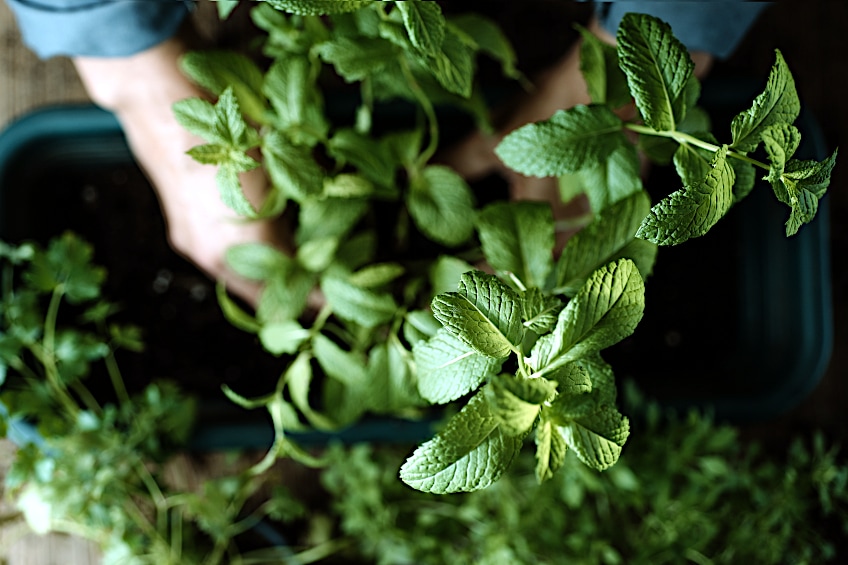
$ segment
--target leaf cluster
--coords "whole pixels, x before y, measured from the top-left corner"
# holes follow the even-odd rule
[[[198,493],[167,486],[165,465],[176,450],[184,446],[194,425],[197,402],[168,381],[154,381],[137,394],[129,395],[113,352],[120,347],[140,352],[144,347],[139,329],[110,322],[118,307],[100,295],[107,272],[92,263],[92,247],[68,232],[52,240],[45,249],[34,243],[0,244],[0,435],[20,444],[3,489],[12,497],[30,527],[38,533],[63,532],[87,538],[101,545],[104,563],[160,564],[223,563],[228,554],[235,559],[234,538],[261,517],[278,510],[279,499],[262,505],[253,515],[243,516],[246,502],[268,480],[253,469],[206,481]],[[88,381],[98,371],[108,375],[112,390]]]
[[[782,453],[768,453],[755,443],[746,446],[735,429],[713,423],[709,417],[693,413],[685,417],[665,417],[654,405],[643,428],[636,434],[616,466],[600,475],[570,459],[556,476],[541,486],[535,484],[534,457],[527,449],[518,455],[512,469],[497,483],[485,490],[445,498],[402,489],[389,469],[400,453],[363,446],[334,450],[322,481],[334,498],[333,511],[343,535],[355,545],[345,554],[347,559],[363,558],[378,563],[563,563],[591,564],[736,563],[838,563],[838,544],[848,530],[848,470],[844,452],[826,442],[820,433],[807,440],[797,439]]]
[[[683,186],[655,204],[640,226],[637,237],[661,245],[675,245],[707,233],[731,208],[754,188],[758,168],[764,171],[776,197],[790,208],[785,233],[793,236],[803,224],[812,221],[829,183],[837,152],[821,162],[793,159],[802,137],[794,124],[800,113],[800,104],[792,75],[779,50],[764,91],[731,121],[730,142],[720,144],[712,132],[707,114],[697,105],[701,88],[688,52],[666,23],[652,16],[630,13],[623,18],[617,33],[617,47],[608,46],[584,29],[580,63],[593,104],[559,111],[548,120],[524,126],[506,137],[495,151],[509,167],[522,174],[536,176],[560,176],[582,185],[596,211],[642,188],[638,179],[639,165],[636,147],[641,148],[647,156],[660,163],[672,160]],[[633,100],[638,119],[628,122],[619,116],[628,113],[619,110]],[[637,132],[639,139],[635,146],[625,137],[627,132]],[[761,147],[766,163],[751,156]]]

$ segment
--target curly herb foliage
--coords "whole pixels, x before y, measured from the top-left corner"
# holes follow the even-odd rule
[[[268,33],[262,52],[272,60],[266,71],[244,56],[231,53],[196,53],[185,58],[183,67],[192,78],[218,96],[216,105],[195,98],[175,105],[178,121],[210,142],[189,151],[196,160],[219,166],[218,183],[224,201],[246,217],[267,217],[294,208],[296,254],[291,257],[264,245],[233,247],[227,258],[236,272],[265,284],[255,316],[241,310],[220,292],[221,305],[234,325],[257,334],[267,350],[290,361],[273,394],[250,401],[227,389],[228,397],[246,407],[268,409],[277,437],[266,461],[298,449],[285,434],[309,426],[329,430],[352,424],[368,412],[419,417],[423,406],[460,401],[464,406],[433,439],[419,447],[400,469],[401,479],[416,489],[439,493],[476,490],[494,483],[510,465],[527,437],[535,434],[538,480],[548,480],[564,463],[567,450],[598,471],[614,465],[629,434],[629,422],[616,408],[615,379],[599,352],[633,333],[645,307],[643,278],[651,272],[657,244],[678,243],[705,232],[754,186],[754,165],[767,169],[777,195],[792,207],[788,233],[811,219],[828,183],[835,156],[822,163],[791,160],[800,136],[792,124],[800,109],[791,77],[780,55],[765,92],[733,122],[732,144],[716,145],[705,113],[696,104],[700,91],[689,55],[664,22],[632,13],[622,21],[616,50],[584,32],[582,67],[596,104],[560,111],[548,121],[524,126],[506,137],[496,150],[507,165],[521,173],[546,177],[578,172],[587,185],[597,216],[555,259],[555,223],[546,204],[496,203],[475,211],[472,191],[453,170],[430,163],[439,143],[436,106],[454,105],[471,113],[485,127],[486,108],[474,83],[475,57],[481,52],[501,60],[505,74],[518,78],[511,48],[497,28],[480,16],[446,19],[435,2],[400,2],[277,0],[254,7],[253,20]],[[654,153],[674,149],[674,162],[686,186],[652,208],[640,182],[637,149],[625,136],[626,129],[660,142],[640,144]],[[262,208],[255,210],[241,192],[237,173],[261,166],[248,152],[258,149],[273,187]],[[359,94],[353,110],[341,118],[332,112],[323,78],[353,85]],[[418,116],[418,127],[385,130],[387,101],[411,102]],[[613,110],[634,99],[641,123],[624,123]],[[438,245],[442,255],[417,257],[416,232]],[[326,302],[316,315],[307,312],[308,297],[318,287]],[[771,165],[747,156],[763,143]],[[483,258],[495,275],[475,271],[470,263]]]
[[[807,440],[796,439],[783,454],[769,454],[756,444],[745,445],[734,428],[713,423],[709,417],[695,413],[667,419],[653,406],[616,466],[599,475],[570,457],[556,475],[540,486],[536,482],[532,452],[524,450],[499,482],[482,491],[448,496],[435,496],[402,488],[391,469],[391,463],[399,454],[362,445],[331,450],[331,463],[321,479],[334,498],[332,513],[344,536],[350,547],[340,554],[349,560],[384,564],[503,563],[646,564],[839,563],[838,543],[848,534],[848,467],[844,451],[828,444],[820,433]]]
[[[776,197],[790,208],[785,233],[791,236],[814,217],[829,183],[837,152],[821,162],[792,159],[800,143],[800,131],[793,125],[800,112],[800,104],[791,73],[779,50],[764,91],[731,122],[730,143],[720,144],[711,131],[708,115],[696,105],[701,91],[699,80],[693,75],[694,64],[667,24],[646,14],[626,14],[617,32],[617,49],[603,43],[584,29],[581,62],[593,104],[558,112],[551,119],[522,127],[505,138],[495,151],[509,167],[531,177],[579,174],[596,209],[642,187],[634,181],[639,169],[637,153],[625,135],[627,131],[639,134],[639,146],[660,163],[665,155],[673,155],[673,163],[684,187],[655,204],[641,225],[636,237],[662,245],[675,245],[704,234],[755,187],[756,167],[764,171]],[[625,122],[611,111],[630,102],[631,96],[640,115],[636,122]],[[750,156],[762,145],[767,164]]]
[[[164,477],[166,460],[187,441],[194,419],[196,402],[171,383],[157,380],[135,395],[128,394],[113,352],[118,348],[143,351],[139,328],[110,323],[118,307],[100,295],[106,271],[92,264],[92,248],[69,232],[51,241],[45,250],[31,242],[16,246],[0,243],[0,434],[21,444],[3,485],[32,529],[38,533],[63,532],[93,540],[102,548],[104,564],[194,564],[237,563],[233,539],[265,515],[285,516],[297,507],[280,496],[264,503],[253,515],[243,516],[245,501],[271,479],[256,467],[205,482],[198,493],[171,487]],[[113,390],[103,391],[86,382],[96,370],[107,373]]]

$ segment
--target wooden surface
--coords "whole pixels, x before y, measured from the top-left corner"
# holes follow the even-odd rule
[[[844,31],[848,18],[848,2],[819,0],[808,2],[779,2],[762,17],[730,63],[765,76],[773,59],[773,48],[779,46],[794,72],[802,100],[821,121],[829,146],[843,145],[848,131],[848,105],[843,100],[848,84],[848,36]],[[848,419],[844,414],[848,393],[848,269],[845,259],[848,248],[848,161],[840,156],[831,190],[831,211],[835,334],[834,355],[823,383],[796,411],[777,422],[773,422],[752,431],[759,437],[772,435],[778,442],[802,428],[823,428],[832,436],[845,441],[848,437]],[[65,59],[39,61],[22,43],[9,10],[0,0],[0,128],[31,109],[62,102],[79,102],[87,99],[70,63]],[[0,527],[0,561],[10,565],[85,565],[97,562],[97,554],[88,544],[62,536],[30,536],[18,525]],[[202,35],[213,40],[219,28],[214,23],[214,7],[205,1],[195,16]],[[0,443],[0,475],[11,456],[11,446]],[[11,510],[0,505],[0,520]],[[190,467],[186,467],[185,475],[195,473]]]

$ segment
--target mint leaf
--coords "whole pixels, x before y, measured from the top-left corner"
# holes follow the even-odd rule
[[[275,60],[264,77],[263,91],[268,97],[277,116],[276,124],[285,129],[307,123],[310,106],[318,103],[320,96],[316,90],[312,79],[310,62],[306,57],[288,56]]]
[[[218,15],[220,20],[226,20],[230,15],[234,9],[238,6],[240,0],[216,0],[218,11]]]
[[[421,398],[417,391],[409,353],[401,344],[396,336],[392,335],[387,341],[374,347],[369,354],[368,373],[369,387],[369,404],[372,411],[376,413],[396,413],[414,406],[421,405]]]
[[[418,391],[422,397],[432,403],[443,404],[457,399],[474,390],[488,378],[500,369],[501,361],[479,353],[442,327],[433,337],[426,341],[419,341],[413,347],[413,355],[417,369]]]
[[[600,471],[607,469],[617,462],[624,444],[629,434],[629,421],[612,407],[605,407],[600,410],[586,417],[576,419],[568,425],[562,427],[561,431],[567,444],[585,464],[594,469]]]
[[[405,319],[403,327],[403,335],[405,340],[413,346],[413,354],[414,352],[414,347],[420,342],[426,341],[436,335],[436,332],[442,328],[438,321],[432,316],[431,312],[424,310],[415,310],[407,313]]]
[[[646,125],[657,131],[672,131],[676,130],[675,102],[684,90],[694,70],[694,65],[684,45],[674,37],[668,24],[656,18],[643,14],[627,13],[622,20],[617,33],[618,53],[620,65],[626,76],[630,90]]]
[[[627,84],[627,79],[619,65],[618,53],[615,47],[602,41],[590,31],[581,26],[576,26],[582,37],[582,41],[580,53],[580,69],[587,84],[589,94],[593,103],[600,104],[606,104],[614,109],[629,103],[631,99]]]
[[[473,40],[480,51],[492,57],[501,63],[503,74],[509,78],[518,79],[522,77],[521,73],[516,69],[517,57],[511,44],[498,25],[490,20],[478,14],[469,13],[450,18],[451,25],[458,29]]]
[[[313,409],[309,401],[310,391],[313,375],[312,367],[310,363],[311,355],[305,352],[298,355],[283,375],[283,379],[288,389],[295,407],[302,413],[311,425],[318,429],[325,430],[331,430],[337,428],[337,424],[329,417]]]
[[[471,97],[475,71],[474,66],[474,50],[461,39],[457,33],[448,26],[441,47],[441,51],[433,57],[428,57],[426,61],[428,69],[445,90],[466,99]]]
[[[506,358],[522,341],[524,332],[521,320],[521,309],[518,297],[513,291],[496,277],[479,272],[472,272],[462,275],[458,292],[444,293],[433,298],[432,307],[434,315],[445,327],[449,332],[480,353],[498,359]]]
[[[626,140],[622,132],[622,121],[606,106],[580,106],[566,110],[560,110],[548,120],[526,125],[507,135],[495,149],[497,156],[510,168],[524,175],[541,177],[556,176],[580,170],[587,166],[604,160]]]
[[[557,324],[552,333],[539,338],[526,361],[538,375],[552,373],[566,364],[590,355],[618,342],[632,333],[641,319],[644,308],[644,283],[634,263],[626,258],[596,270],[559,315]]]
[[[323,197],[338,198],[364,198],[375,194],[376,188],[372,182],[362,176],[353,174],[341,174],[334,177],[324,179],[323,192]]]
[[[298,318],[305,308],[308,295],[315,285],[316,277],[301,267],[297,262],[289,260],[278,269],[272,272],[269,277],[265,279],[265,285],[260,296],[257,312],[257,318],[264,324]]]
[[[356,323],[368,328],[372,328],[387,322],[393,318],[398,309],[397,304],[390,294],[368,290],[336,277],[327,276],[322,279],[321,288],[324,293],[328,303],[332,308],[334,313],[342,319]]]
[[[715,155],[711,152],[683,142],[678,148],[674,155],[673,162],[678,175],[685,186],[697,183],[706,178],[712,169],[711,163]],[[710,134],[708,141],[715,142],[715,140]]]
[[[694,237],[702,236],[726,214],[733,202],[732,188],[735,180],[734,170],[727,160],[727,146],[725,145],[716,154],[710,165],[711,170],[703,181],[686,186],[667,197],[653,207],[635,236],[662,245],[676,245]]]
[[[489,385],[483,391],[492,412],[499,422],[501,431],[508,435],[524,437],[533,427],[544,403],[556,395],[556,388],[555,384],[543,378],[531,379],[516,377],[509,375],[500,375],[491,379]]]
[[[484,209],[477,217],[477,226],[484,254],[489,264],[499,273],[512,273],[528,287],[544,287],[549,273],[553,267],[554,225],[550,205],[546,203],[530,202],[494,203]]]
[[[650,210],[650,201],[645,191],[640,191],[614,204],[599,214],[593,222],[570,239],[559,258],[556,269],[556,290],[572,296],[581,288],[588,277],[599,268],[617,257],[629,257],[626,253],[633,241],[640,224]],[[639,265],[644,265],[640,260]]]
[[[274,187],[287,197],[300,203],[310,198],[317,197],[323,193],[324,187],[324,173],[313,157],[309,149],[292,144],[284,135],[276,131],[271,131],[262,138],[262,150],[264,158],[264,164]]]
[[[735,177],[735,182],[733,188],[734,203],[739,202],[749,194],[755,185],[757,177],[757,173],[753,164],[737,159],[731,159],[730,162],[734,171]]]
[[[346,13],[355,11],[375,3],[377,0],[264,0],[275,9],[299,15],[326,15]]]
[[[238,214],[247,217],[252,217],[256,215],[256,211],[244,194],[239,176],[240,171],[239,168],[229,163],[225,163],[220,168],[216,176],[216,183],[218,187],[220,196],[223,203]]]
[[[474,203],[472,193],[466,182],[454,170],[443,166],[433,165],[427,167],[412,181],[407,198],[408,209],[417,227],[432,240],[450,246],[456,246],[468,240],[473,234]]]
[[[348,82],[357,82],[377,73],[387,65],[397,60],[400,50],[397,46],[383,39],[358,38],[355,40],[344,37],[335,37],[334,39],[320,44],[315,49],[324,61],[333,65],[337,73]]]
[[[299,221],[296,237],[296,244],[301,245],[309,240],[333,237],[341,239],[351,230],[367,211],[368,205],[364,200],[339,199],[328,198],[323,200],[316,200],[308,199],[300,204]]]
[[[291,260],[284,253],[269,245],[258,243],[249,243],[232,246],[227,249],[225,257],[227,265],[240,276],[256,281],[262,281],[272,277],[278,271],[287,267]]]
[[[274,355],[279,356],[283,354],[292,354],[296,352],[302,343],[310,337],[310,331],[304,328],[297,322],[293,320],[285,320],[283,321],[270,323],[263,326],[259,331],[259,337],[262,344],[265,349]]]
[[[549,420],[543,417],[535,431],[536,455],[536,464],[535,471],[538,482],[541,483],[551,478],[556,471],[563,465],[568,447],[563,436],[555,425]]]
[[[733,142],[730,148],[745,152],[754,151],[761,141],[764,130],[770,126],[777,124],[791,124],[796,120],[800,112],[800,103],[793,78],[780,51],[776,49],[776,61],[770,72],[765,90],[756,97],[751,108],[734,117],[731,124],[731,129]]]
[[[558,386],[558,396],[554,403],[561,403],[564,398],[575,396],[585,396],[593,390],[593,385],[589,371],[577,362],[573,362],[566,364],[554,371],[548,374],[549,379],[556,382]]]
[[[449,256],[441,256],[434,261],[429,273],[432,290],[434,295],[453,291],[458,287],[461,277],[465,273],[476,269],[465,261],[455,257]]]
[[[584,187],[592,209],[595,213],[599,213],[609,206],[631,195],[642,191],[643,185],[640,176],[640,164],[636,147],[632,144],[626,143],[621,145],[610,154],[606,161],[584,168],[576,173]]]
[[[798,187],[808,190],[814,194],[819,198],[823,196],[830,183],[831,174],[836,161],[838,149],[836,149],[828,158],[821,162],[817,162],[813,160],[790,160],[786,165],[784,169],[784,177],[796,182]]]
[[[299,264],[309,271],[316,273],[322,272],[329,267],[336,255],[340,243],[337,237],[328,237],[326,238],[312,239],[299,246],[296,252],[296,257]]]
[[[770,170],[766,179],[773,185],[780,183],[786,164],[794,154],[800,144],[801,138],[800,132],[794,125],[781,123],[762,128],[761,137],[765,150],[770,162]],[[782,188],[775,187],[776,194]]]
[[[803,188],[797,189],[790,189],[790,201],[792,209],[789,218],[786,223],[786,235],[789,236],[795,235],[802,225],[813,220],[818,209],[818,198],[811,192]]]
[[[214,105],[207,101],[199,98],[190,98],[175,102],[171,108],[177,122],[188,131],[209,141],[221,143],[227,143],[227,140],[219,136],[216,125],[217,121],[216,113]]]
[[[232,90],[242,110],[255,122],[264,123],[267,104],[263,91],[264,74],[255,63],[245,56],[231,51],[213,51],[188,52],[180,61],[181,68],[190,78],[202,87],[214,94],[220,96],[228,89]]]
[[[558,314],[563,309],[563,302],[556,297],[548,295],[538,288],[531,288],[521,294],[522,316],[524,320],[524,326],[538,334],[542,334],[548,332],[556,323]]]
[[[394,185],[396,162],[392,157],[388,147],[368,136],[360,134],[352,129],[343,129],[336,132],[330,140],[327,147],[329,154],[343,164],[350,164],[357,168],[359,172],[372,181],[382,186],[390,187]]]
[[[218,302],[222,312],[229,323],[235,327],[249,333],[258,333],[261,327],[257,320],[238,306],[227,294],[225,286],[219,283],[216,287],[216,294]]]
[[[429,441],[418,447],[401,467],[400,476],[404,483],[418,490],[438,494],[473,491],[485,488],[498,480],[520,450],[523,438],[504,435],[499,428],[497,419],[492,413],[484,396],[481,392],[473,397],[465,407],[447,423],[445,429]]]
[[[362,288],[378,288],[386,285],[392,282],[405,273],[405,270],[403,266],[397,263],[380,263],[370,265],[361,269],[349,276],[348,280],[353,284]]]
[[[412,45],[423,55],[433,56],[438,55],[445,37],[445,22],[440,7],[436,2],[418,1],[395,2],[396,7],[400,12]]]

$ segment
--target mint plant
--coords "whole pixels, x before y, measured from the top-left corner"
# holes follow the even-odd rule
[[[697,104],[701,89],[685,47],[674,37],[668,25],[650,16],[630,13],[624,17],[617,33],[617,48],[606,45],[584,30],[582,63],[593,104],[560,111],[549,120],[522,127],[505,138],[495,151],[510,168],[529,176],[581,175],[596,207],[640,188],[631,178],[639,168],[638,158],[624,132],[639,133],[639,144],[650,158],[672,153],[674,166],[684,186],[654,205],[636,233],[639,238],[662,245],[674,245],[704,234],[753,189],[759,167],[779,200],[790,208],[785,230],[788,237],[814,218],[820,201],[828,187],[837,152],[821,162],[792,159],[800,143],[800,132],[793,124],[800,112],[800,104],[792,76],[779,50],[765,89],[748,108],[732,119],[730,141],[720,145],[710,129],[708,116]],[[638,110],[639,120],[626,123],[612,111],[628,103],[632,97]],[[762,144],[768,163],[750,156]]]
[[[487,110],[473,74],[478,54],[496,57],[506,75],[520,80],[513,51],[496,26],[479,16],[445,18],[436,2],[403,2],[272,0],[252,9],[253,21],[268,34],[261,49],[271,62],[266,69],[234,53],[194,53],[182,62],[187,75],[219,97],[215,104],[194,98],[175,105],[177,120],[210,142],[189,152],[197,161],[219,166],[218,183],[224,202],[247,217],[296,216],[294,257],[262,245],[238,246],[227,255],[233,270],[265,285],[254,316],[242,310],[221,291],[221,303],[231,322],[257,335],[267,350],[290,361],[273,394],[252,401],[226,390],[239,405],[269,410],[278,437],[267,458],[298,451],[286,433],[308,426],[329,430],[348,425],[370,412],[418,417],[427,404],[461,403],[461,409],[433,439],[420,446],[401,468],[400,479],[420,490],[439,493],[476,490],[492,484],[507,469],[528,437],[535,436],[538,480],[550,479],[571,449],[585,464],[602,471],[616,462],[629,432],[628,420],[617,409],[614,375],[599,353],[633,332],[644,311],[644,279],[651,271],[658,245],[675,244],[706,233],[755,184],[755,166],[764,169],[777,197],[790,207],[787,235],[811,220],[828,184],[836,153],[822,163],[792,159],[801,136],[792,124],[801,109],[792,78],[779,51],[765,91],[733,121],[730,142],[719,145],[698,102],[700,87],[687,52],[665,23],[647,15],[630,14],[622,20],[615,49],[583,30],[582,67],[594,104],[560,111],[549,120],[524,126],[507,136],[495,151],[508,166],[523,175],[578,177],[593,204],[595,219],[560,252],[554,247],[555,222],[546,204],[500,202],[476,211],[471,188],[453,170],[431,163],[440,139],[439,107],[453,106],[471,114],[485,130]],[[640,181],[638,147],[654,158],[672,160],[684,186],[652,207]],[[272,184],[272,196],[257,210],[241,194],[237,174],[262,165]],[[344,81],[351,110],[336,112],[323,78]],[[393,126],[390,101],[410,103],[418,126]],[[634,100],[638,119],[624,122],[615,111]],[[306,307],[316,288],[325,299],[317,314]],[[422,256],[421,237],[437,245],[438,252]],[[495,274],[474,271],[472,264],[483,260]],[[756,159],[761,144],[769,164]],[[626,132],[638,134],[639,144],[629,142]]]

